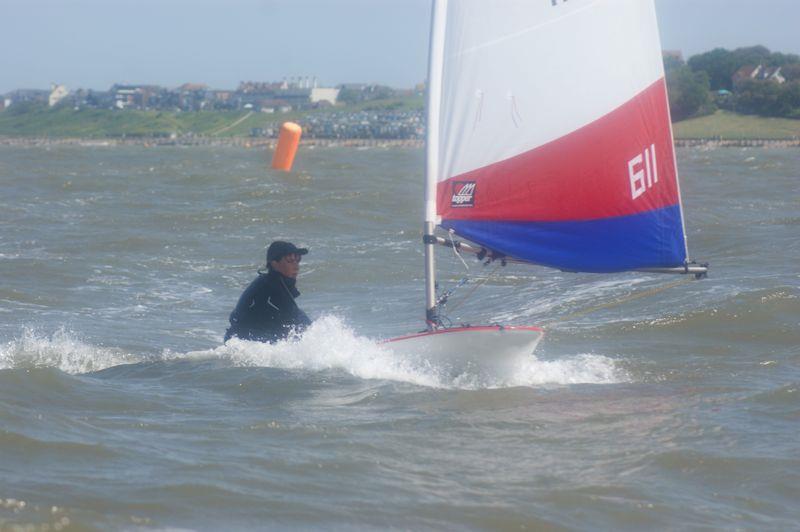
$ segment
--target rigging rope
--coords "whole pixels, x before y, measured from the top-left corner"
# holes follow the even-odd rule
[[[470,291],[460,300],[452,307],[448,309],[449,312],[453,312],[471,297],[473,293],[490,279],[503,264],[499,262],[496,267],[492,271],[491,273],[478,283],[474,285]]]
[[[469,273],[469,267],[461,255],[458,246],[454,240],[453,236],[454,234],[454,230],[450,229],[448,233],[452,247],[454,253],[464,266],[466,271]]]

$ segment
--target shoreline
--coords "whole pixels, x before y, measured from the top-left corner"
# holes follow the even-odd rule
[[[274,149],[277,143],[277,139],[268,138],[234,137],[189,137],[172,139],[150,138],[139,137],[135,138],[82,138],[66,137],[62,138],[44,137],[0,137],[0,146],[36,147],[43,146],[72,146],[95,147],[136,146],[152,147],[169,146],[200,146],[257,148]],[[418,139],[301,139],[300,146],[331,147],[380,147],[403,148],[424,148],[424,140]]]
[[[202,146],[274,149],[278,139],[269,139],[245,137],[188,137],[172,139],[148,138],[84,138],[66,137],[62,138],[44,137],[0,137],[0,146],[32,147],[67,146],[97,147],[134,146],[154,147],[163,146]],[[674,143],[677,148],[740,148],[745,147],[768,148],[800,148],[800,138],[772,139],[723,139],[718,138],[693,138],[675,139]],[[349,147],[358,148],[369,147],[392,148],[424,148],[425,142],[421,139],[302,139],[299,145],[309,147]]]

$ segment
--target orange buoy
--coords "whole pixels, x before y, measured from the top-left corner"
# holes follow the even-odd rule
[[[272,164],[272,168],[286,171],[290,171],[296,154],[302,132],[302,128],[298,124],[291,122],[285,122],[281,127],[277,146],[273,155]]]

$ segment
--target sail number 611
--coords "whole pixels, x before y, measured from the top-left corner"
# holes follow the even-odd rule
[[[645,148],[643,153],[639,154],[628,162],[630,185],[632,199],[635,200],[654,186],[658,181],[658,174],[655,144],[652,144],[649,148]]]

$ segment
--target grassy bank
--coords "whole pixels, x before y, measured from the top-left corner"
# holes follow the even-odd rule
[[[169,136],[173,134],[182,135],[190,133],[205,135],[225,127],[247,114],[242,112],[177,113],[153,111],[118,111],[95,109],[87,109],[75,110],[64,107],[52,109],[44,107],[31,107],[21,110],[12,108],[0,113],[0,135],[11,137],[54,137],[111,138],[126,136]]]
[[[228,136],[248,136],[253,128],[263,128],[270,123],[301,119],[306,116],[332,111],[327,109],[281,114],[270,114],[243,111],[239,112],[215,111],[183,112],[88,109],[75,110],[67,107],[49,108],[43,105],[25,105],[0,111],[0,136],[11,137],[49,137],[62,138],[67,137],[91,139],[129,137],[168,137],[172,135]],[[333,109],[344,112],[355,112],[365,110],[398,110],[421,109],[424,104],[421,98],[404,98],[361,103]]]
[[[124,111],[90,109],[76,110],[64,107],[50,109],[43,106],[16,109],[12,107],[0,113],[0,137],[36,137],[96,139],[128,137],[163,137],[192,135],[214,137],[247,137],[253,128],[263,128],[270,123],[302,119],[314,114],[331,112],[331,109],[281,114],[267,114],[255,112],[202,112]],[[713,115],[678,122],[674,126],[676,139],[719,138],[726,140],[755,139],[783,139],[800,138],[800,120],[758,117],[719,111]],[[422,109],[424,105],[422,98],[406,98],[402,99],[374,101],[332,109],[341,112],[402,110]]]
[[[781,139],[800,138],[800,120],[761,117],[748,115],[742,115],[726,111],[718,111],[712,115],[682,121],[674,124],[674,131],[676,139],[715,138],[720,138],[724,140],[762,139]]]

